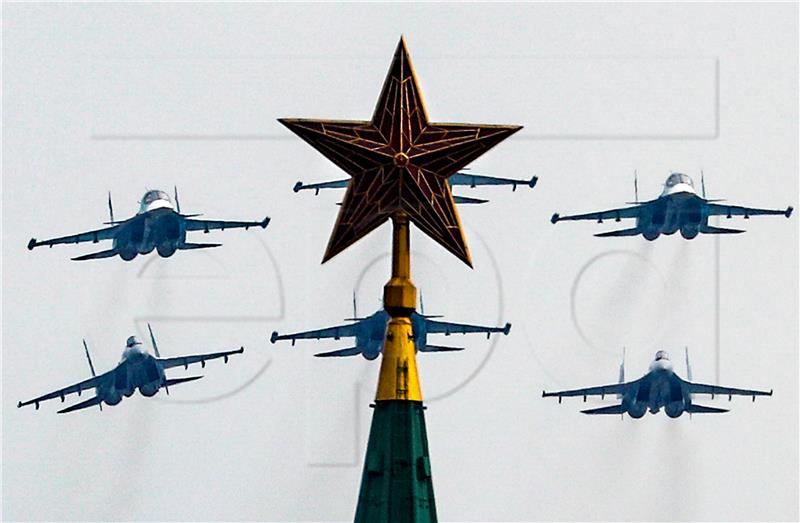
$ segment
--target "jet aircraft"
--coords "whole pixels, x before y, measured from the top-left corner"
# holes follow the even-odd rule
[[[102,240],[113,240],[112,249],[79,256],[71,259],[77,261],[112,257],[118,255],[125,261],[133,260],[138,254],[148,254],[155,249],[161,257],[170,257],[178,250],[198,249],[216,247],[222,245],[217,243],[187,243],[186,232],[203,230],[205,234],[214,229],[246,228],[259,226],[265,229],[271,218],[265,217],[261,222],[204,220],[194,219],[200,214],[182,214],[176,187],[174,205],[168,193],[158,190],[148,190],[140,202],[140,209],[134,217],[115,222],[110,192],[108,200],[110,221],[105,223],[109,227],[78,234],[41,241],[32,238],[27,245],[29,250],[39,246],[88,242],[97,243]]]
[[[331,338],[338,340],[343,337],[356,337],[355,346],[337,350],[314,354],[318,357],[339,357],[361,355],[368,360],[374,360],[383,350],[384,335],[391,317],[383,308],[364,318],[357,317],[355,297],[353,302],[354,312],[353,317],[346,320],[354,323],[293,334],[281,335],[277,332],[273,332],[270,339],[272,343],[282,340],[291,340],[293,346],[298,339],[314,339]],[[443,334],[447,336],[452,334],[485,333],[488,339],[492,333],[502,332],[505,336],[510,332],[511,324],[507,323],[502,327],[488,327],[437,321],[433,319],[441,316],[424,315],[424,306],[421,306],[422,313],[412,312],[411,317],[414,340],[417,352],[439,352],[464,350],[462,348],[433,345],[428,343],[428,334]]]
[[[761,209],[718,203],[725,200],[706,199],[704,179],[702,181],[702,195],[698,194],[690,177],[680,173],[672,173],[667,179],[661,195],[656,199],[639,203],[638,198],[638,182],[635,180],[636,200],[634,206],[576,215],[561,216],[557,213],[550,218],[553,224],[566,220],[595,220],[599,223],[613,218],[616,222],[626,218],[636,218],[635,228],[611,231],[595,234],[598,237],[611,237],[643,235],[649,241],[655,240],[661,234],[671,235],[678,231],[686,239],[691,240],[699,234],[733,234],[745,232],[742,230],[717,227],[707,224],[710,216],[722,215],[727,217],[742,216],[746,219],[756,215],[783,215],[790,218],[793,210],[791,206],[784,210]]]
[[[620,404],[584,410],[580,412],[587,414],[614,414],[623,415],[627,413],[634,418],[641,418],[648,410],[655,415],[662,407],[669,418],[678,418],[684,411],[690,414],[709,413],[725,413],[728,409],[698,405],[693,402],[693,396],[697,394],[709,394],[713,400],[715,395],[727,395],[730,401],[732,395],[752,396],[754,402],[756,396],[771,396],[772,392],[725,387],[692,382],[687,348],[686,353],[687,381],[680,378],[674,371],[673,366],[666,351],[661,350],[657,352],[647,374],[634,381],[624,383],[624,362],[620,369],[619,383],[595,387],[555,392],[543,392],[543,397],[558,397],[560,404],[563,397],[583,396],[584,402],[589,395],[602,396],[615,395],[622,400]]]
[[[534,176],[529,180],[502,178],[493,177],[471,173],[466,169],[453,175],[448,178],[449,186],[468,186],[472,188],[477,186],[494,185],[512,185],[512,191],[516,191],[517,185],[526,185],[532,189],[538,181],[538,177]],[[299,180],[293,188],[294,193],[303,190],[314,190],[317,196],[321,189],[340,188],[347,188],[350,178],[339,180],[310,184],[304,184]],[[488,200],[455,195],[453,196],[455,204],[480,204],[488,202]]]
[[[18,408],[33,404],[38,411],[41,402],[59,397],[63,403],[67,395],[77,393],[79,397],[84,390],[95,389],[96,396],[58,411],[58,413],[66,413],[98,405],[102,408],[102,402],[112,406],[119,404],[124,396],[129,397],[138,389],[143,396],[150,397],[154,395],[163,387],[169,395],[169,387],[203,378],[200,376],[193,376],[177,378],[166,378],[165,370],[182,365],[186,370],[190,364],[199,363],[204,367],[207,360],[222,358],[226,364],[231,355],[244,353],[243,347],[237,350],[166,358],[161,358],[152,329],[148,324],[155,357],[149,353],[135,335],[128,338],[120,361],[115,368],[100,375],[96,375],[85,340],[83,342],[92,377],[78,383],[18,404]]]

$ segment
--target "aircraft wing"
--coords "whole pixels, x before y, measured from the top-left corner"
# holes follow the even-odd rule
[[[185,218],[186,231],[192,231],[201,230],[207,233],[211,230],[222,230],[236,228],[247,228],[259,226],[265,229],[270,221],[270,217],[266,217],[261,221],[230,221],[208,220],[202,220]]]
[[[273,332],[270,341],[274,343],[281,340],[291,340],[293,345],[297,339],[313,339],[332,338],[337,340],[343,337],[355,337],[357,333],[357,329],[358,323],[349,324],[297,333],[292,334],[280,335],[276,332]]]
[[[457,172],[449,177],[448,181],[451,186],[464,186],[475,187],[481,185],[511,185],[514,191],[518,185],[525,185],[533,188],[536,184],[538,179],[535,175],[529,180],[502,178],[461,172]]]
[[[608,395],[624,395],[627,389],[641,380],[636,380],[636,381],[624,383],[618,383],[594,387],[554,392],[542,392],[543,397],[558,397],[560,402],[562,397],[583,397],[595,395],[603,396]]]
[[[551,222],[555,224],[559,221],[570,220],[595,220],[599,222],[612,219],[616,221],[626,218],[635,218],[639,216],[646,204],[640,204],[630,207],[613,209],[582,214],[562,216],[557,213],[552,216]]]
[[[113,226],[68,236],[39,241],[32,237],[28,244],[28,249],[31,250],[36,247],[45,245],[50,246],[58,244],[68,244],[86,242],[91,242],[96,243],[103,240],[113,239],[119,226],[114,224]]]
[[[188,365],[196,363],[201,363],[204,368],[205,364],[205,361],[213,359],[223,358],[226,364],[230,355],[239,354],[245,352],[242,346],[239,350],[203,354],[182,356],[171,358],[160,358],[156,360],[162,365],[163,369],[167,369],[180,366],[188,369]]]
[[[768,392],[764,391],[734,388],[690,382],[682,379],[682,383],[689,393],[694,394],[705,394],[726,396],[738,395],[755,397],[756,396],[772,396],[772,389]]]
[[[441,333],[447,335],[453,334],[484,333],[488,336],[492,333],[501,332],[506,335],[510,332],[511,323],[507,323],[502,327],[489,327],[465,324],[452,323],[432,320],[425,318],[427,334],[436,334]]]
[[[113,370],[88,379],[75,384],[35,398],[30,400],[18,403],[18,408],[26,405],[35,404],[37,409],[39,408],[39,403],[48,400],[61,397],[63,402],[64,397],[71,394],[76,393],[80,394],[84,391],[99,387],[105,383],[113,379]]]
[[[745,218],[756,215],[784,215],[789,218],[794,208],[790,207],[784,210],[751,208],[740,206],[728,205],[713,203],[707,203],[706,205],[708,216],[723,215],[729,218],[733,216],[744,216]]]
[[[304,184],[300,181],[297,182],[293,188],[293,192],[298,192],[301,190],[314,190],[317,195],[320,189],[337,188],[346,188],[350,182],[350,178],[347,179],[309,184]]]

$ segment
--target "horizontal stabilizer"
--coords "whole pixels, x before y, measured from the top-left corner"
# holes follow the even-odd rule
[[[223,244],[211,243],[207,244],[191,243],[184,243],[178,247],[183,250],[198,249],[218,247]]]
[[[716,227],[707,225],[700,227],[699,232],[706,234],[736,234],[746,232],[743,230],[733,229]]]
[[[636,236],[642,232],[637,228],[632,228],[630,229],[618,230],[595,234],[594,236],[599,237],[615,237],[632,236]]]
[[[111,250],[102,251],[84,255],[72,258],[73,261],[81,261],[93,259],[109,258],[117,255],[118,251],[115,249],[109,249]]]
[[[83,409],[97,405],[101,403],[102,399],[96,396],[94,397],[66,408],[57,412],[60,413],[67,413],[78,410]]]
[[[191,376],[187,377],[179,378],[174,378],[166,379],[164,384],[167,388],[175,385],[189,382],[194,381],[203,377],[204,376]]]
[[[720,408],[704,406],[695,404],[689,404],[685,406],[685,412],[692,414],[699,413],[723,413],[728,412],[728,409],[724,409]]]
[[[328,352],[315,354],[316,357],[342,357],[359,355],[363,351],[358,347],[350,347],[352,348],[347,348]]]
[[[591,415],[600,414],[616,414],[614,415],[624,414],[628,410],[621,404],[615,405],[597,408],[585,410],[580,411],[583,413]]]
[[[419,348],[420,352],[440,352],[461,351],[465,349],[461,347],[453,347],[439,346],[427,344]]]
[[[454,203],[459,204],[481,204],[489,202],[485,199],[474,198],[462,196],[453,195]]]

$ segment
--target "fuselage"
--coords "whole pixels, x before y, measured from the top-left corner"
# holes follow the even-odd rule
[[[120,361],[113,371],[113,380],[99,387],[97,393],[104,403],[111,405],[116,405],[121,401],[123,396],[130,397],[138,387],[141,394],[148,397],[156,394],[164,383],[166,379],[164,370],[155,357],[146,351],[143,345],[132,336],[126,345]]]
[[[113,246],[124,260],[130,261],[139,254],[148,254],[155,249],[161,257],[169,257],[185,242],[186,234],[185,220],[175,209],[169,195],[162,191],[152,190],[145,193],[140,203],[140,208],[136,216],[120,224],[113,241]]]
[[[670,235],[680,231],[682,236],[687,239],[695,238],[708,221],[708,217],[705,199],[697,193],[692,180],[687,174],[673,173],[667,178],[664,189],[658,199],[651,204],[642,208],[642,212],[637,219],[637,226],[647,240],[655,240],[661,234]]]
[[[691,395],[685,391],[680,378],[674,373],[673,366],[666,352],[658,350],[655,360],[651,363],[647,374],[626,392],[622,399],[622,403],[631,417],[640,418],[648,411],[654,414],[658,412],[663,408],[668,416],[673,418],[678,417],[686,410],[686,406],[691,404]]]
[[[356,336],[356,346],[360,348],[362,356],[369,360],[373,360],[377,358],[383,350],[385,335],[388,324],[391,319],[390,315],[384,310],[380,310],[375,313],[360,321],[359,330]],[[427,343],[427,325],[425,316],[413,311],[411,315],[412,328],[416,351],[424,350]]]

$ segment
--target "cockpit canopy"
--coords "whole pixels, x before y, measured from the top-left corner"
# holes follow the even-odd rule
[[[147,205],[157,200],[165,200],[170,202],[171,200],[168,194],[163,191],[159,190],[151,190],[146,192],[141,202],[143,205]]]
[[[668,178],[666,182],[666,187],[672,187],[678,184],[686,184],[694,187],[693,180],[689,176],[681,173],[672,173]]]
[[[135,336],[131,336],[127,339],[126,346],[127,347],[132,347],[135,345],[141,345],[141,341]]]
[[[658,350],[655,356],[655,360],[657,361],[662,360],[670,360],[669,355],[666,351],[662,350]]]

